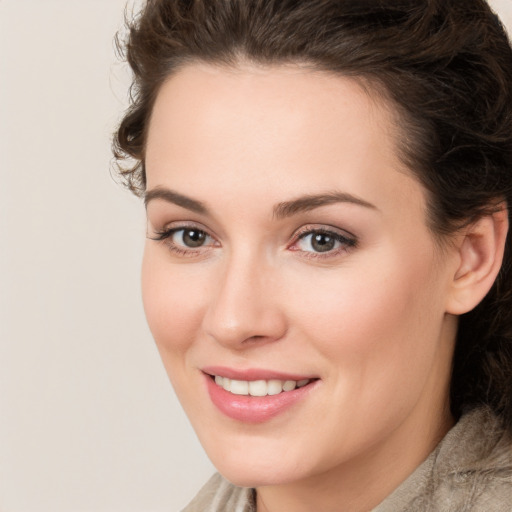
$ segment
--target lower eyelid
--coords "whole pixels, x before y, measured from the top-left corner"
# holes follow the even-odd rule
[[[308,259],[327,259],[339,257],[348,252],[352,249],[357,246],[357,239],[353,236],[344,235],[332,230],[317,228],[306,228],[303,232],[296,236],[289,248],[295,252],[301,253],[301,257]],[[312,250],[299,249],[298,244],[305,238],[316,234],[322,234],[331,237],[336,241],[338,246],[330,250],[323,252]]]
[[[351,249],[357,245],[357,238],[341,234],[333,230],[317,228],[310,228],[303,231],[294,237],[294,241],[288,246],[288,249],[303,253],[305,258],[325,258],[334,257]],[[193,256],[220,246],[217,240],[205,230],[195,225],[180,225],[176,226],[171,226],[162,230],[154,229],[154,235],[147,237],[158,242],[163,242],[169,250],[183,256]],[[306,237],[321,233],[332,238],[341,245],[325,252],[312,251],[308,251],[298,248],[297,244]],[[206,240],[204,245],[196,247],[190,247],[177,243],[172,240],[173,236],[178,232],[187,230],[188,229],[199,231],[206,235]]]
[[[216,239],[205,230],[193,225],[179,225],[175,227],[173,226],[156,232],[156,236],[150,238],[164,245],[166,249],[177,256],[186,258],[187,257],[193,258],[195,257],[204,256],[210,251],[219,245]],[[174,241],[173,239],[176,234],[187,231],[187,229],[204,233],[205,237],[205,244],[195,247],[190,247],[183,243]]]

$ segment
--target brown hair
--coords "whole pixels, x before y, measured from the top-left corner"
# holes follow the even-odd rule
[[[484,0],[148,0],[144,9],[129,25],[129,34],[122,46],[133,71],[132,102],[114,138],[114,150],[124,182],[137,194],[145,190],[144,150],[149,118],[155,98],[162,83],[182,66],[195,61],[235,66],[243,59],[264,64],[299,63],[364,80],[394,103],[401,120],[399,149],[405,162],[429,193],[429,218],[432,230],[440,237],[492,210],[501,201],[512,204],[512,51],[503,26]],[[451,385],[451,405],[453,414],[458,418],[465,409],[488,403],[512,431],[512,242],[510,233],[507,239],[505,258],[499,277],[486,298],[473,310],[460,318]]]

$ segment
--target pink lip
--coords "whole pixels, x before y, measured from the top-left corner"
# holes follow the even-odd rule
[[[273,379],[278,380],[291,380],[298,381],[308,379],[314,379],[318,376],[310,375],[304,375],[284,373],[271,370],[259,369],[255,368],[242,370],[219,366],[209,366],[202,368],[202,371],[207,374],[214,376],[219,376],[226,377],[230,379],[251,381],[258,380],[269,380]]]
[[[262,423],[271,419],[284,412],[303,399],[315,388],[318,381],[314,381],[303,387],[290,391],[270,396],[256,397],[232,394],[216,384],[209,374],[205,374],[205,379],[208,392],[213,404],[225,415],[235,420],[246,423]],[[258,380],[260,379],[241,379],[239,380]],[[300,379],[286,379],[279,380],[302,380]],[[216,373],[216,375],[223,375],[223,372]]]

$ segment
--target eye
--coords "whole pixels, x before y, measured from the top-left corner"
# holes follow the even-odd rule
[[[172,234],[168,238],[174,243],[181,246],[189,248],[197,248],[202,246],[206,244],[211,238],[205,232],[198,229],[192,228],[185,228],[181,229],[172,230]]]
[[[300,238],[298,245],[301,250],[306,251],[312,251],[321,253],[331,251],[339,246],[340,242],[333,236],[326,233],[319,232],[308,234]]]
[[[182,226],[178,227],[171,227],[162,231],[158,231],[152,239],[156,241],[163,241],[169,250],[179,255],[195,255],[199,250],[203,251],[217,245],[216,240],[205,231],[194,226]]]
[[[345,236],[337,232],[324,229],[308,229],[300,233],[297,240],[290,249],[306,253],[310,253],[311,256],[318,256],[323,255],[327,256],[334,255],[356,245],[356,239]]]

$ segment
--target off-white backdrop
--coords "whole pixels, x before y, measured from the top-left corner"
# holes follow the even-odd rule
[[[125,67],[115,60],[112,37],[122,24],[125,0],[0,0],[0,255],[1,261],[0,290],[0,511],[66,512],[71,511],[178,511],[213,471],[199,446],[173,393],[144,320],[139,289],[139,271],[144,234],[143,210],[139,201],[114,183],[109,174],[111,134],[126,103],[128,76]]]
[[[144,234],[143,209],[137,199],[114,184],[108,172],[111,165],[110,137],[126,103],[128,76],[125,66],[115,60],[112,36],[122,25],[125,0],[0,0],[0,435],[0,512],[111,512],[179,511],[214,470],[200,448],[172,391],[143,318],[139,286],[139,271]],[[512,27],[512,0],[494,0],[493,4]]]

